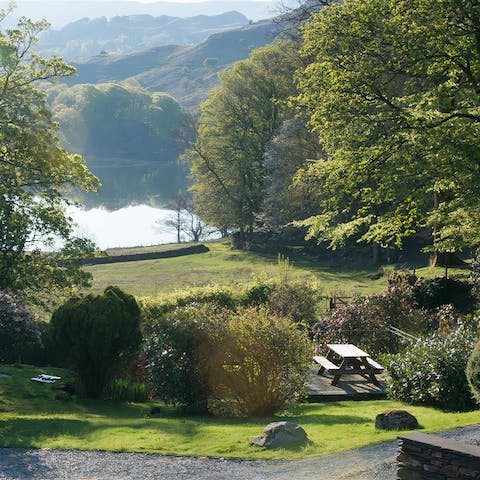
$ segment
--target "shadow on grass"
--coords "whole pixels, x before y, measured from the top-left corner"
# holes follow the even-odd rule
[[[2,446],[17,447],[29,447],[38,444],[43,439],[48,438],[52,438],[63,435],[81,436],[87,434],[92,428],[90,422],[72,419],[63,419],[59,418],[47,419],[12,418],[0,421],[0,443]]]
[[[352,425],[362,423],[372,423],[373,421],[370,417],[355,415],[334,415],[326,413],[324,414],[320,413],[310,414],[306,412],[292,412],[286,415],[276,415],[258,418],[206,416],[181,414],[181,410],[170,407],[163,407],[159,415],[154,415],[150,418],[157,420],[182,419],[182,429],[186,426],[186,422],[197,424],[206,424],[219,427],[225,425],[225,426],[246,425],[266,425],[273,422],[287,421],[304,425],[320,424],[325,425]],[[160,430],[163,427],[159,426]],[[177,425],[177,422],[173,422]]]
[[[106,431],[111,431],[113,436],[118,429],[123,430],[139,432],[143,430],[148,431],[152,429],[177,438],[186,437],[191,437],[197,434],[200,426],[204,423],[201,419],[186,418],[182,421],[173,421],[173,418],[160,418],[153,421],[127,416],[115,416],[109,417],[102,417],[102,421],[97,424],[95,418],[89,421],[59,418],[12,418],[0,421],[0,445],[6,447],[25,447],[42,446],[46,441],[65,436],[80,439],[85,439],[89,437],[95,438],[96,433],[103,435]]]

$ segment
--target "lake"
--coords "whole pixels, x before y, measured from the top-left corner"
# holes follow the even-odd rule
[[[167,227],[162,223],[175,216],[175,212],[171,210],[154,208],[147,205],[136,205],[122,208],[112,211],[102,208],[94,208],[86,210],[76,207],[69,207],[67,212],[73,219],[77,225],[76,234],[90,238],[102,249],[122,247],[144,246],[177,242],[176,230]]]

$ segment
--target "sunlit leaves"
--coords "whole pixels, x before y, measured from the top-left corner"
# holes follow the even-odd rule
[[[299,59],[294,48],[289,43],[276,43],[253,52],[248,60],[237,62],[231,69],[221,73],[221,84],[201,107],[197,140],[185,156],[192,164],[193,190],[197,209],[201,217],[209,224],[222,227],[233,226],[243,232],[247,230],[251,232],[265,196],[264,177],[265,173],[264,154],[268,143],[277,131],[288,109],[285,100],[294,92],[293,72],[299,65]]]
[[[76,262],[62,264],[62,253],[45,254],[40,251],[40,246],[52,246],[55,238],[70,242],[73,230],[72,222],[64,213],[65,204],[64,193],[70,188],[96,189],[99,182],[88,170],[82,157],[78,155],[71,155],[61,146],[57,134],[58,128],[46,106],[46,95],[36,87],[39,80],[51,80],[72,74],[75,70],[58,58],[43,59],[32,51],[38,35],[49,25],[44,21],[34,22],[22,17],[17,28],[0,35],[0,288],[20,292],[34,302],[46,305],[49,299],[75,286],[85,286],[89,277],[79,269],[78,257],[82,254],[77,251]],[[92,254],[92,248],[85,248],[83,253]]]
[[[404,239],[428,225],[435,229],[434,242],[437,249],[451,251],[463,246],[478,243],[478,234],[471,229],[477,224],[480,174],[479,149],[480,103],[480,54],[476,45],[480,31],[480,6],[467,0],[453,1],[347,0],[323,9],[305,26],[303,54],[310,63],[296,75],[300,92],[296,102],[309,114],[311,128],[318,132],[328,154],[326,158],[318,161],[317,174],[319,189],[327,191],[322,201],[320,218],[329,211],[330,239],[339,233],[388,246],[401,246]],[[317,223],[313,218],[305,223],[314,237]],[[363,236],[353,227],[364,218]],[[435,196],[440,191],[440,206]]]

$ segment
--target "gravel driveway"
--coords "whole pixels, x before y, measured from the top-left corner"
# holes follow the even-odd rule
[[[64,450],[48,450],[9,448],[0,448],[0,480],[25,480],[29,479],[54,480],[66,479],[74,480],[183,480],[187,479],[206,480],[343,480],[393,480],[396,476],[396,465],[395,460],[397,449],[396,441],[321,457],[289,461],[251,461],[165,456],[148,454],[70,451]],[[441,433],[438,435],[480,446],[480,425]]]

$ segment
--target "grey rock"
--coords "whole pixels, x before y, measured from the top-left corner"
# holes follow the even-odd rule
[[[251,444],[262,447],[273,448],[283,447],[287,448],[304,444],[308,442],[307,434],[303,428],[296,424],[284,421],[282,422],[278,422],[270,423],[264,430],[263,435],[252,439]]]
[[[376,417],[375,424],[376,429],[389,430],[409,430],[418,428],[419,426],[418,422],[415,416],[404,410],[392,410],[381,413]]]

